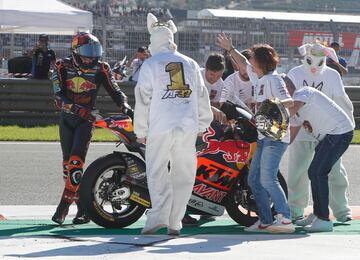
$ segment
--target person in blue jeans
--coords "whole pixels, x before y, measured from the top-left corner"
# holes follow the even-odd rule
[[[332,222],[329,218],[329,190],[328,175],[334,165],[347,149],[350,144],[353,137],[353,130],[355,126],[353,122],[345,111],[332,100],[324,94],[316,89],[311,87],[304,87],[295,91],[289,89],[294,101],[294,106],[290,108],[291,122],[291,141],[295,138],[301,127],[302,127],[318,141],[313,159],[308,170],[308,174],[311,184],[311,188],[313,200],[313,212],[307,218],[296,221],[296,225],[303,226],[305,231],[312,232],[329,232],[333,230],[333,226]]]
[[[244,229],[245,231],[254,232],[291,233],[296,231],[291,221],[291,217],[285,194],[279,183],[277,176],[279,168],[280,161],[290,141],[290,130],[285,126],[284,133],[280,138],[274,138],[266,136],[259,132],[256,151],[250,167],[248,182],[253,193],[258,210],[259,220],[251,226]],[[293,105],[293,101],[286,88],[285,83],[281,76],[276,72],[276,68],[279,61],[279,57],[275,50],[270,46],[266,44],[254,45],[251,49],[251,56],[249,60],[233,47],[231,38],[228,38],[223,32],[217,36],[217,45],[225,49],[229,55],[231,55],[239,67],[246,71],[254,87],[254,101],[257,110],[265,100],[278,99],[281,104],[285,107],[289,107]],[[270,199],[274,204],[277,214],[274,222],[272,213]]]

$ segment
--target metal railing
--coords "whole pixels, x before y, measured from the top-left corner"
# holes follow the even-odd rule
[[[58,112],[55,111],[53,104],[53,92],[52,85],[50,80],[13,79],[12,79],[0,79],[0,125],[15,125],[28,126],[49,125],[58,123]],[[109,114],[119,112],[117,107],[106,91],[102,88],[99,92],[97,102],[97,107],[102,113]],[[354,105],[354,115],[357,129],[360,128],[360,86],[347,86],[345,89]],[[133,108],[135,103],[134,94],[134,82],[125,82],[119,84],[121,89],[128,97],[129,103]]]

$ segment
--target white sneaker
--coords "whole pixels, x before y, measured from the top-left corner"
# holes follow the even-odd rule
[[[304,227],[304,230],[308,232],[332,232],[333,230],[333,225],[332,221],[328,221],[322,220],[316,217],[315,218],[315,219],[311,224]]]
[[[270,232],[266,229],[271,225],[269,224],[265,225],[264,223],[263,225],[259,219],[257,222],[252,225],[248,227],[245,227],[244,230],[246,232],[253,232],[266,233]]]
[[[167,227],[167,225],[163,224],[158,224],[158,225],[151,227],[146,226],[142,229],[141,234],[142,235],[151,235],[155,234],[158,230],[162,228]]]
[[[338,218],[335,219],[339,222],[340,222],[344,223],[352,220],[352,218],[351,214],[346,214],[348,215],[344,215]]]
[[[285,217],[281,214],[278,214],[275,216],[275,220],[272,225],[271,225],[266,229],[271,233],[291,233],[295,232],[295,226],[293,225],[291,220]]]
[[[310,213],[306,218],[296,221],[295,224],[299,226],[305,226],[309,225],[315,220],[316,216],[312,213]]]
[[[296,221],[303,220],[304,219],[304,215],[299,215],[295,217],[293,215],[292,218],[292,222],[295,223]]]

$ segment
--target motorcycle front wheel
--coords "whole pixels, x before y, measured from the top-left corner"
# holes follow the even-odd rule
[[[227,195],[227,201],[225,207],[228,214],[234,221],[241,225],[245,226],[249,226],[255,223],[258,219],[256,206],[255,201],[246,180],[239,180]],[[277,176],[279,181],[280,185],[284,191],[287,198],[288,192],[287,185],[285,180],[280,171],[279,171]],[[273,205],[272,204],[272,211],[275,216],[276,213]]]
[[[80,202],[87,216],[95,223],[106,228],[122,228],[130,225],[137,221],[144,213],[146,209],[145,207],[129,199],[131,192],[131,184],[122,181],[126,168],[117,154],[110,154],[99,158],[89,165],[85,172],[81,181],[80,190]]]

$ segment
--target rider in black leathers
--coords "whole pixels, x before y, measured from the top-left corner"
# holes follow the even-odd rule
[[[57,61],[56,65],[52,78],[55,97],[55,107],[61,110],[59,126],[61,145],[63,157],[63,170],[65,183],[65,187],[60,202],[52,219],[55,223],[62,224],[68,212],[70,205],[74,202],[77,204],[78,210],[73,222],[75,224],[81,224],[89,222],[80,206],[78,193],[80,181],[83,174],[83,167],[88,148],[92,135],[95,118],[94,112],[96,99],[100,86],[104,87],[119,108],[122,113],[129,109],[127,102],[127,98],[116,83],[112,75],[110,66],[106,63],[98,60],[102,55],[102,47],[98,39],[93,35],[89,33],[77,33],[73,39],[71,48],[72,54],[70,57]]]

